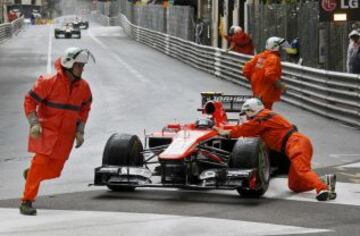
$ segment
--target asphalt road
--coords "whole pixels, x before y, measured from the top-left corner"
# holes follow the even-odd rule
[[[331,203],[319,203],[314,200],[314,193],[293,194],[286,189],[286,180],[281,178],[273,180],[269,190],[262,199],[242,199],[234,192],[215,191],[203,192],[172,189],[140,189],[131,193],[116,193],[100,187],[87,187],[93,180],[93,169],[100,165],[104,145],[109,136],[115,132],[138,134],[142,138],[145,130],[149,132],[161,129],[164,125],[175,120],[183,123],[193,121],[201,115],[195,110],[200,106],[200,91],[220,91],[231,94],[250,94],[249,90],[200,71],[150,48],[129,39],[119,27],[101,27],[91,23],[90,29],[83,32],[82,39],[53,39],[53,26],[28,26],[16,36],[0,44],[0,231],[0,235],[45,235],[68,235],[74,233],[81,235],[96,235],[100,230],[105,235],[131,235],[184,235],[281,235],[292,234],[360,235],[360,196],[360,130],[310,113],[284,103],[276,104],[274,110],[280,112],[299,127],[300,131],[309,136],[313,142],[314,148],[313,166],[320,173],[336,172],[338,176],[338,199]],[[84,76],[89,82],[93,91],[94,103],[86,129],[86,143],[79,149],[73,151],[60,179],[44,182],[36,205],[39,209],[39,215],[30,221],[19,215],[17,208],[23,187],[22,170],[30,164],[31,154],[27,153],[27,141],[28,127],[23,110],[23,97],[40,74],[50,72],[52,63],[69,46],[87,47],[96,57],[96,63],[86,65]],[[48,223],[49,216],[53,216],[54,222]],[[68,224],[73,227],[59,227]]]

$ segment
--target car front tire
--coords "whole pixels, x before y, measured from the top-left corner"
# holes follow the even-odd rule
[[[143,166],[144,158],[142,153],[143,149],[143,146],[138,136],[134,135],[114,133],[108,140],[105,146],[104,153],[103,151],[102,165],[127,166],[132,166],[139,167]],[[136,187],[128,186],[124,186],[108,185],[107,187],[114,191],[133,191]]]
[[[261,197],[267,190],[269,185],[270,177],[270,166],[268,152],[266,146],[260,138],[239,138],[235,144],[232,153],[229,164],[230,168],[247,169],[256,169],[256,189],[250,189],[249,186],[242,186],[237,189],[238,193],[243,197],[256,198]]]

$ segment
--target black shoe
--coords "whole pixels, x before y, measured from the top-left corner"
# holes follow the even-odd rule
[[[319,201],[323,201],[334,200],[336,197],[337,196],[335,192],[332,192],[328,190],[323,190],[321,191],[317,194],[316,199]]]
[[[29,168],[26,168],[23,172],[23,176],[26,181],[28,173],[29,172]]]
[[[23,201],[20,206],[19,209],[21,214],[26,215],[36,215],[37,211],[33,206],[32,208],[32,202],[30,201]]]

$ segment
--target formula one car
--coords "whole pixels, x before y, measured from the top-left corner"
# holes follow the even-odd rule
[[[73,38],[73,36],[74,36],[79,39],[81,38],[81,33],[80,29],[75,29],[71,23],[67,23],[61,28],[56,28],[54,32],[55,37],[56,39],[61,38]]]
[[[72,23],[74,27],[74,28],[87,29],[89,28],[89,22],[87,21],[85,21],[81,19],[78,17],[76,17],[74,21]]]
[[[229,112],[239,112],[244,101],[251,96],[243,95],[226,95],[210,92],[212,93],[202,93],[202,112],[203,117],[192,123],[181,125],[177,123],[167,125],[160,131],[145,135],[145,150],[138,136],[128,134],[114,133],[108,140],[105,146],[102,159],[102,166],[95,168],[95,174],[94,185],[105,185],[113,191],[130,191],[138,187],[170,187],[194,189],[218,189],[237,190],[240,195],[246,197],[260,197],[267,191],[271,174],[280,167],[279,162],[274,162],[270,165],[271,158],[265,145],[259,137],[249,138],[227,138],[219,135],[214,127],[222,127],[228,129],[236,125],[239,119],[231,120],[226,117]],[[155,164],[155,168],[150,168]]]

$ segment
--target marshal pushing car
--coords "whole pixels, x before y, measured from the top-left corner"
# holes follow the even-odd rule
[[[202,117],[194,122],[182,125],[177,123],[167,125],[160,131],[145,135],[144,146],[137,135],[115,133],[108,139],[103,153],[102,166],[95,168],[94,185],[105,186],[114,191],[126,191],[133,190],[138,187],[170,187],[194,189],[218,189],[237,190],[240,195],[246,197],[260,197],[267,191],[271,173],[281,168],[279,162],[273,162],[263,141],[259,137],[249,138],[229,138],[220,136],[214,127],[223,127],[230,128],[238,123],[240,119],[228,119],[229,112],[239,112],[244,101],[251,96],[243,95],[225,95],[211,92],[202,94]]]
[[[62,26],[64,27],[59,28],[55,28],[54,35],[56,39],[63,38],[75,38],[80,39],[81,37],[81,33],[80,29],[76,28],[75,29],[71,23],[67,23]]]

